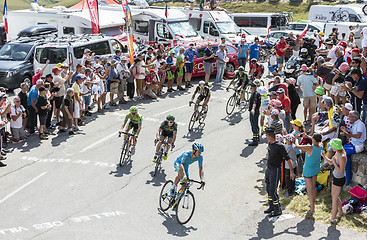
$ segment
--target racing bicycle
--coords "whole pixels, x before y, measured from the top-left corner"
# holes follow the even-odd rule
[[[122,147],[119,164],[120,167],[126,163],[131,159],[132,153],[131,155],[132,138],[134,135],[135,134],[127,133],[120,131],[118,137],[121,137],[121,134],[125,134],[129,136],[124,140]]]
[[[190,220],[193,215],[195,208],[195,199],[193,193],[189,189],[194,182],[202,185],[198,189],[204,189],[204,185],[201,184],[201,182],[190,179],[187,179],[187,183],[181,182],[181,185],[186,185],[183,191],[177,193],[175,197],[170,196],[170,190],[173,185],[173,181],[169,180],[165,183],[161,190],[159,202],[161,210],[166,212],[171,206],[176,213],[176,217],[177,221],[181,224],[186,224]]]
[[[190,107],[192,105],[190,104],[195,104],[197,107],[193,114],[192,115],[190,119],[190,120],[188,127],[188,131],[191,132],[195,124],[195,122],[199,122],[199,126],[203,124],[206,117],[207,112],[204,112],[202,103],[200,104],[190,101],[189,104]],[[208,109],[208,106],[207,107]]]
[[[240,100],[241,94],[241,89],[232,88],[228,88],[234,90],[234,92],[232,96],[228,99],[226,106],[226,113],[229,115],[231,115],[233,112],[236,106],[240,106],[241,98]],[[241,111],[247,107],[247,104],[245,104],[241,107],[240,111]],[[246,101],[246,91],[245,93],[245,101],[247,102],[248,100]]]
[[[155,163],[155,168],[153,176],[157,176],[156,175],[159,169],[161,169],[161,163],[165,153],[167,144],[171,145],[171,152],[174,145],[169,143],[168,142],[163,140],[164,141],[161,141],[162,144],[159,150]],[[157,138],[155,141],[155,146],[159,140]]]

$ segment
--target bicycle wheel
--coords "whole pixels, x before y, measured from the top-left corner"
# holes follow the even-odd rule
[[[190,121],[188,127],[188,131],[192,131],[193,127],[194,127],[195,121],[196,121],[198,112],[196,111],[195,110],[190,119]]]
[[[227,115],[228,115],[232,114],[235,108],[236,104],[236,100],[237,100],[235,96],[236,95],[232,95],[228,100],[226,106],[226,111]]]
[[[200,125],[203,124],[206,118],[207,113],[203,113],[205,112],[202,110],[199,115],[199,117],[198,122],[199,120]]]
[[[119,164],[120,168],[122,166],[125,158],[126,152],[125,150],[126,146],[125,148],[126,142],[127,141],[124,141],[123,146],[121,152]]]
[[[193,215],[195,208],[195,201],[194,196],[191,192],[187,192],[184,196],[180,198],[179,202],[177,203],[176,210],[176,215],[177,221],[181,224],[185,224],[190,220]]]
[[[246,102],[248,102],[250,98],[251,94],[251,88],[250,90],[251,86],[249,85],[247,85],[245,89],[244,96],[245,103]]]
[[[265,86],[265,84],[263,80],[260,80],[261,86]]]
[[[154,175],[152,176],[156,176],[157,173],[160,165],[161,164],[162,156],[162,152],[160,152],[156,160],[155,165]]]
[[[163,186],[160,193],[159,205],[161,210],[163,211],[167,211],[171,205],[171,201],[172,197],[170,195],[170,189],[171,189],[173,185],[173,181],[172,180],[168,180]]]
[[[128,139],[128,142],[127,140],[128,144],[126,144],[125,148],[124,163],[127,163],[131,157],[130,146],[131,148],[131,141],[130,143]]]

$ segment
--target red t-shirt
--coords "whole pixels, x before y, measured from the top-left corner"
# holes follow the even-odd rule
[[[280,49],[284,49],[286,47],[287,43],[284,41],[283,43],[279,42],[278,41],[277,48],[277,55],[280,56],[284,56],[286,51],[282,52],[281,50],[280,52]]]
[[[40,79],[41,79],[41,75],[42,74],[39,73],[35,74],[32,78],[32,86],[35,85],[36,85],[36,81]]]
[[[290,103],[290,99],[288,97],[284,95],[284,97],[282,98],[276,97],[281,101],[282,105],[283,110],[284,109],[288,107],[288,111],[285,112],[286,116],[287,115],[291,112]]]
[[[285,93],[285,94],[288,98],[289,95],[288,94],[288,84],[286,83],[280,83],[278,87],[278,90],[280,88],[284,89]]]

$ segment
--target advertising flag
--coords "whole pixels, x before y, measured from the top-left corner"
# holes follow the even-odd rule
[[[126,9],[126,23],[128,36],[127,39],[129,55],[129,60],[132,65],[134,62],[134,54],[133,41],[132,24],[132,20],[131,11],[128,5],[125,5]]]
[[[305,36],[308,30],[309,25],[308,22],[303,31],[299,36],[301,39]]]
[[[92,34],[98,34],[100,33],[99,18],[98,8],[98,4],[97,0],[87,0],[87,5],[89,9],[91,22],[92,28]]]

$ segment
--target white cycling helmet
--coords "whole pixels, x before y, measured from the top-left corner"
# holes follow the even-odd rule
[[[199,81],[199,87],[204,87],[205,85],[205,81],[201,80],[203,81]]]

